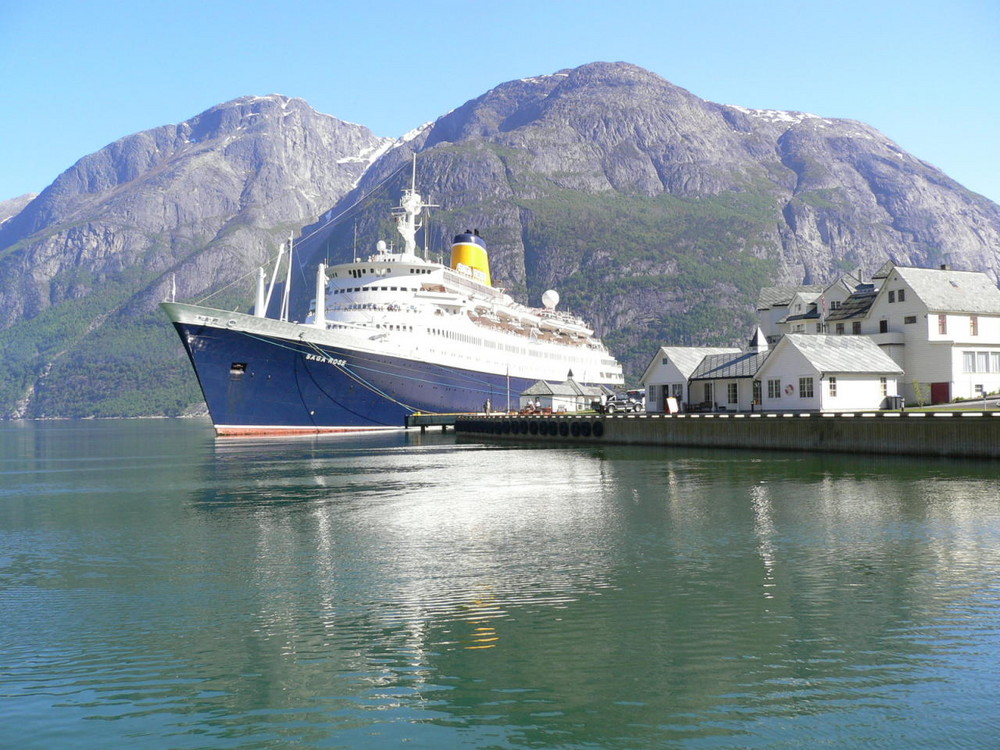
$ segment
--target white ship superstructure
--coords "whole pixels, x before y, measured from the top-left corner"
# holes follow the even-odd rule
[[[305,323],[288,322],[287,283],[279,321],[265,316],[274,282],[266,290],[263,271],[259,275],[256,310],[253,316],[176,303],[163,305],[180,333],[193,363],[219,434],[395,428],[403,425],[406,415],[415,411],[476,411],[487,401],[499,408],[517,402],[518,393],[536,380],[563,381],[570,375],[578,382],[618,387],[623,384],[622,368],[583,320],[557,309],[559,295],[550,289],[543,296],[541,309],[521,305],[492,283],[486,246],[477,231],[465,231],[454,238],[449,266],[418,256],[415,239],[420,211],[427,206],[413,187],[406,191],[397,214],[397,227],[405,243],[398,253],[381,241],[367,258],[317,268],[315,299]]]

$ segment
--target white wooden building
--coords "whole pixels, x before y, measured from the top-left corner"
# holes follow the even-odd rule
[[[787,334],[774,346],[756,374],[763,409],[767,411],[841,411],[882,409],[892,406],[892,397],[897,396],[898,382],[904,371],[867,336]]]
[[[758,324],[762,330],[768,343],[774,344],[785,331],[782,322],[791,314],[796,314],[793,307],[790,311],[790,306],[797,295],[821,295],[826,287],[819,285],[800,285],[796,286],[787,286],[765,287],[760,290],[756,305]]]
[[[647,366],[639,382],[646,390],[646,412],[666,412],[667,397],[673,397],[679,406],[689,402],[689,379],[692,373],[706,356],[738,354],[740,350],[734,347],[679,347],[661,346]]]
[[[843,307],[826,318],[827,332],[837,335],[861,335],[870,337],[905,370],[899,389],[909,403],[946,403],[957,398],[972,399],[1000,391],[1000,290],[986,274],[978,272],[903,267],[888,262],[872,279],[878,283],[846,300]]]
[[[572,378],[568,378],[564,383],[549,383],[543,380],[539,380],[521,393],[519,398],[520,408],[536,407],[542,409],[550,409],[554,412],[574,412],[592,409],[592,401],[599,401],[603,403],[610,391],[600,386],[591,386],[581,385]]]
[[[711,411],[753,411],[761,402],[758,385],[757,372],[771,353],[762,329],[758,327],[745,349],[734,353],[705,356],[692,373],[689,382],[689,401],[687,405],[688,410]]]
[[[851,295],[855,293],[862,284],[859,272],[856,276],[848,274],[841,277],[818,293],[812,291],[812,287],[800,288],[793,295],[787,305],[787,316],[776,322],[776,328],[780,334],[791,333],[827,333],[825,321],[827,315],[838,312]],[[778,336],[768,338],[770,344],[777,343]]]

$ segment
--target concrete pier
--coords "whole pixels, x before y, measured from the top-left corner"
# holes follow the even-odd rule
[[[598,443],[775,450],[1000,459],[1000,412],[966,411],[944,412],[881,412],[816,413],[737,413],[687,414],[507,416],[466,415],[455,418],[456,434],[505,440],[572,443]]]
[[[416,413],[406,417],[406,428],[420,427],[421,434],[426,431],[427,427],[440,426],[442,432],[446,432],[449,426],[454,427],[458,414],[432,414]]]

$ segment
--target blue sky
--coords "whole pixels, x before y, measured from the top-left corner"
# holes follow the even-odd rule
[[[398,2],[394,0],[317,1],[191,0],[0,0],[0,200],[41,190],[79,158],[131,133],[186,119],[214,105],[243,95],[276,93],[303,98],[321,112],[370,127],[379,136],[398,136],[507,80],[549,73],[595,61],[628,61],[647,69],[707,100],[756,108],[786,109],[864,121],[969,188],[1000,203],[1000,7],[998,0],[872,0],[741,2],[710,0],[679,2],[528,0]]]

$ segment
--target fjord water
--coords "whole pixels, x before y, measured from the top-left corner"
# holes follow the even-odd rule
[[[0,428],[0,748],[131,748],[981,748],[1000,746],[1000,483],[996,463],[641,448],[504,445],[461,441],[441,433],[239,441],[217,441],[202,421],[17,422]]]

